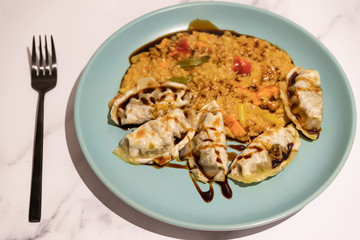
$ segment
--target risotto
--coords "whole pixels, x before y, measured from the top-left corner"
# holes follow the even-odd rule
[[[224,119],[226,133],[228,137],[246,142],[276,125],[285,126],[289,121],[286,115],[280,96],[279,84],[285,81],[286,75],[294,66],[292,59],[286,52],[265,40],[245,35],[241,35],[231,31],[218,31],[209,31],[211,32],[189,31],[181,32],[165,37],[142,52],[138,52],[130,58],[131,64],[122,81],[119,92],[120,96],[129,89],[135,87],[138,79],[151,77],[161,83],[168,81],[178,82],[184,84],[196,94],[195,102],[191,105],[193,109],[198,110],[208,103],[214,100],[220,105]]]

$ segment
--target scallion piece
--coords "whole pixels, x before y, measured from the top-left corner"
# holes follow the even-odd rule
[[[180,65],[181,68],[186,68],[193,67],[201,65],[206,62],[209,61],[210,57],[211,56],[201,56],[203,57],[191,58],[187,59],[178,61],[177,64]]]
[[[184,84],[188,83],[192,81],[193,77],[190,75],[191,76],[181,77],[174,77],[168,80],[170,81],[179,83]]]

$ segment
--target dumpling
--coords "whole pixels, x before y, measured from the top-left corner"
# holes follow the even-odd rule
[[[122,96],[116,98],[111,107],[110,114],[112,119],[117,125],[140,124],[156,118],[165,114],[172,109],[190,106],[192,101],[194,98],[194,94],[183,84],[172,82],[166,82],[161,84],[152,78],[143,78],[138,80],[137,87],[130,89]]]
[[[186,110],[176,109],[171,111],[167,114],[154,120],[149,121],[125,136],[120,142],[118,147],[112,152],[118,157],[132,164],[151,164],[155,163],[161,166],[178,156],[179,150],[185,146],[193,137],[195,135],[196,127],[196,113],[192,110]]]
[[[235,158],[231,165],[228,177],[241,182],[247,183],[258,182],[262,181],[268,177],[275,175],[284,169],[292,160],[295,156],[301,144],[298,132],[292,124],[291,124],[286,127],[276,126],[256,138],[244,149],[242,153]]]
[[[191,171],[196,179],[202,182],[225,181],[225,177],[228,170],[228,157],[226,147],[226,137],[221,109],[215,100],[203,107],[198,114],[198,124],[196,136],[180,151],[180,158],[183,160],[187,160]]]
[[[281,94],[281,98],[284,104],[285,111],[290,120],[295,123],[297,129],[298,129],[307,137],[313,140],[317,139],[321,130],[322,117],[323,113],[323,104],[322,91],[320,87],[321,82],[319,73],[315,70],[305,70],[299,67],[295,67],[287,74],[286,83],[280,83]]]

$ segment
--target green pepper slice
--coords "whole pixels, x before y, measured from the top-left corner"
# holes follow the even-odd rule
[[[198,66],[209,61],[210,57],[211,56],[201,56],[203,57],[191,58],[187,59],[178,61],[177,64],[180,65],[181,68],[185,68]]]
[[[184,84],[188,83],[192,81],[193,77],[190,75],[191,76],[181,77],[174,77],[168,80],[170,81],[179,83]]]

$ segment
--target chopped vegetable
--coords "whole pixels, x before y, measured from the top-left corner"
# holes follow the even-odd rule
[[[258,106],[262,104],[261,98],[260,100],[255,94],[252,99],[253,104]]]
[[[149,141],[147,149],[150,151],[154,150],[155,148],[155,147],[154,143],[150,142]]]
[[[232,133],[236,136],[242,136],[246,135],[246,131],[241,125],[235,118],[232,114],[229,114],[224,120],[225,125],[228,126]]]
[[[280,88],[278,86],[272,85],[274,86],[267,86],[259,88],[256,94],[258,98],[270,97],[280,93]]]
[[[258,98],[256,93],[252,91],[251,91],[247,88],[242,87],[238,87],[237,89],[236,87],[236,91],[242,96],[246,97],[251,98],[254,105],[258,105],[257,106],[262,104],[262,103],[261,99]]]
[[[184,84],[191,82],[193,78],[190,74],[189,76],[183,77],[174,77],[168,80],[170,81],[179,83]]]
[[[280,90],[278,86],[267,86],[259,88],[257,92],[250,91],[248,88],[240,87],[236,88],[236,91],[242,96],[246,97],[251,98],[254,105],[258,106],[263,104],[263,103],[262,99],[270,97],[280,93]]]
[[[176,46],[175,50],[172,51],[168,54],[171,56],[177,55],[190,53],[190,47],[188,43],[187,39],[183,39],[179,41]]]
[[[177,46],[176,49],[181,52],[185,53],[189,53],[190,51],[190,47],[188,42],[187,39],[182,39],[182,40],[178,42],[176,46]]]
[[[283,124],[282,121],[273,114],[269,112],[266,110],[261,109],[257,107],[253,110],[254,112],[255,113],[263,118],[263,119],[268,121],[271,122],[276,125],[280,125]]]
[[[201,56],[203,57],[191,58],[185,60],[181,60],[176,63],[179,65],[183,68],[193,67],[201,65],[206,62],[209,61],[210,57],[210,56]]]
[[[128,90],[125,88],[120,88],[118,92],[118,93],[122,95],[126,93],[125,92]]]
[[[245,126],[246,121],[245,118],[246,113],[244,104],[241,103],[237,105],[238,113],[239,120],[241,125],[244,126]]]
[[[282,147],[278,144],[273,144],[270,149],[269,151],[269,155],[274,159],[278,160],[282,160],[283,158],[281,148]]]
[[[199,33],[199,39],[201,42],[208,43],[208,39],[206,35],[207,34],[201,33]]]
[[[251,72],[252,66],[250,62],[249,62],[244,58],[237,56],[235,56],[233,64],[233,71],[234,71],[240,74],[250,74]]]
[[[195,48],[202,49],[206,49],[207,48],[207,44],[205,44],[205,43],[200,41],[196,41],[195,46]]]
[[[282,123],[283,122],[274,115],[270,113],[266,113],[264,114],[263,115],[264,119],[265,119],[275,124],[276,125],[281,125]]]

